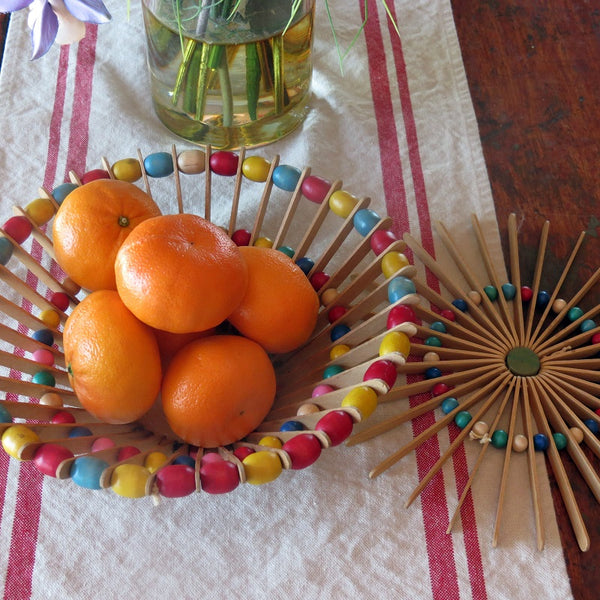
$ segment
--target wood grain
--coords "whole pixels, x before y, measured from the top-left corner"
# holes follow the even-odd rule
[[[587,234],[574,266],[565,282],[562,297],[569,298],[586,282],[598,266],[600,211],[597,207],[600,185],[598,174],[598,139],[600,131],[600,112],[598,88],[600,81],[600,11],[596,3],[580,0],[560,0],[515,2],[495,0],[451,0],[466,72],[474,105],[503,241],[508,249],[506,225],[509,213],[516,212],[520,246],[522,279],[534,269],[540,230],[545,219],[550,221],[549,243],[541,285],[551,288],[562,269],[580,231]],[[579,550],[554,478],[551,482],[563,545],[574,597],[578,600],[597,598],[600,575],[594,556],[600,548],[600,511],[596,501],[567,456],[567,471],[590,534],[592,551],[583,554]],[[581,304],[585,310],[600,301],[599,291],[595,288]],[[585,451],[597,471],[600,467],[598,459]]]

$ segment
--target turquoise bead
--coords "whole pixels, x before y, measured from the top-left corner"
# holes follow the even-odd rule
[[[374,211],[370,209],[361,209],[354,214],[353,221],[353,225],[357,232],[363,236],[366,236],[377,224],[382,218]]]
[[[484,291],[487,296],[492,302],[498,299],[498,291],[496,287],[492,285],[489,285],[484,287]]]
[[[416,288],[414,282],[410,279],[402,276],[398,276],[389,281],[388,288],[388,299],[391,305],[407,295],[416,293]]]
[[[35,373],[32,378],[32,382],[38,384],[47,386],[54,387],[56,383],[54,376],[50,372],[42,370]]]
[[[573,307],[568,311],[567,316],[569,320],[569,321],[573,322],[582,317],[584,313],[584,312],[581,308],[577,307]]]
[[[13,251],[13,246],[9,239],[5,237],[0,237],[0,264],[6,265],[12,255]]]
[[[287,165],[279,165],[273,170],[272,181],[275,186],[283,190],[291,192],[295,190],[301,175],[301,171],[293,166]]]
[[[586,319],[581,323],[580,328],[581,332],[585,333],[586,332],[591,330],[598,326],[597,325],[595,321],[591,319]]]
[[[104,470],[108,468],[108,463],[95,457],[82,456],[75,459],[72,465],[70,475],[72,480],[79,486],[84,488],[97,490],[101,489],[100,482],[100,478]]]
[[[10,423],[12,422],[12,418],[9,412],[4,406],[0,405],[0,423]]]
[[[505,448],[507,444],[508,440],[508,435],[506,431],[501,429],[494,431],[491,437],[491,444],[496,448]]]
[[[64,200],[71,191],[78,187],[77,184],[68,182],[59,185],[53,190],[51,194],[57,204],[61,205]]]
[[[553,435],[554,442],[556,447],[559,451],[564,449],[567,447],[568,441],[565,435],[561,433],[557,432],[556,431]]]
[[[438,337],[434,336],[429,336],[431,337],[426,338],[424,342],[424,344],[430,346],[439,347],[443,346],[441,341]]]
[[[516,288],[513,284],[509,283],[506,283],[501,286],[503,294],[506,300],[509,301],[514,299],[516,295]]]
[[[447,331],[445,324],[440,321],[436,321],[432,323],[431,322],[430,328],[435,331],[441,333],[446,333]]]
[[[453,397],[448,397],[442,401],[441,406],[442,411],[446,414],[449,414],[459,406],[457,399]]]
[[[455,420],[456,425],[461,429],[464,429],[468,424],[472,418],[471,414],[467,411],[461,411],[456,414],[454,421]]]
[[[295,251],[291,248],[288,246],[280,246],[276,249],[283,253],[287,255],[288,257],[293,258]]]
[[[323,379],[326,379],[331,377],[343,371],[345,369],[340,365],[331,365],[327,367],[326,367],[323,373]]]
[[[148,176],[155,178],[165,177],[173,173],[174,170],[172,154],[165,152],[159,152],[148,155],[144,160],[144,168]]]

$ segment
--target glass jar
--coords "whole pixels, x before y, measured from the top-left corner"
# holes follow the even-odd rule
[[[300,124],[307,114],[312,68],[312,51],[314,0],[142,0],[147,43],[147,54],[153,103],[157,116],[174,133],[190,142],[222,149],[257,146],[272,142],[288,134]]]

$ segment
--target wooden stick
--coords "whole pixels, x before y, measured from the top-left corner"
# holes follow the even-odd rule
[[[239,207],[239,202],[243,177],[243,171],[242,171],[245,154],[245,147],[241,147],[240,151],[236,175],[232,200],[230,216],[228,228],[228,234],[230,238],[236,230],[236,224]]]
[[[250,241],[249,244],[252,245],[259,236],[264,220],[273,186],[272,176],[274,171],[278,165],[278,157],[277,160],[273,160],[271,163],[264,188],[261,197],[255,217],[255,220],[252,228]]]
[[[600,332],[599,325],[592,329],[578,334],[571,337],[566,340],[564,339],[580,326],[583,321],[592,318],[600,312],[600,305],[598,305],[586,313],[580,318],[574,321],[556,333],[553,337],[541,342],[538,339],[533,346],[535,352],[544,355],[578,346],[582,344],[587,344],[594,334]]]
[[[31,353],[41,349],[47,350],[54,355],[54,361],[57,367],[65,368],[64,354],[60,350],[37,341],[33,338],[22,334],[15,330],[3,324],[0,324],[0,338],[15,347]]]
[[[549,371],[545,371],[538,377],[541,379],[547,379],[554,388],[561,391],[563,395],[573,399],[571,406],[578,407],[581,415],[584,406],[594,411],[600,409],[600,399],[593,393],[581,389],[579,382],[576,377],[567,382],[560,371],[555,373]]]
[[[205,176],[204,183],[205,183],[204,206],[204,218],[210,222],[211,217],[211,209],[212,187],[212,170],[210,167],[210,160],[212,153],[212,146],[208,143],[205,148],[205,168],[204,172]]]
[[[46,371],[52,375],[59,386],[70,386],[67,372],[59,369],[53,366],[45,366],[33,360],[18,356],[13,353],[0,350],[0,365],[19,372],[25,374],[32,376],[41,371]]]
[[[520,264],[516,220],[516,215],[511,213],[508,219],[507,226],[509,246],[510,268],[510,278],[516,289],[516,293],[514,303],[515,321],[518,343],[523,345],[525,337],[525,328],[522,301]]]
[[[152,193],[151,188],[149,182],[148,175],[145,168],[144,162],[144,158],[142,154],[140,149],[138,147],[137,152],[137,157],[140,165],[141,171],[142,179],[146,193],[152,198]]]
[[[175,144],[173,143],[171,153],[172,159],[176,193],[178,212],[180,214],[184,213],[183,199],[180,178],[177,156],[177,152]]]

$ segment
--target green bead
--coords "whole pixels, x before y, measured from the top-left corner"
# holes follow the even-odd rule
[[[54,387],[56,383],[54,376],[50,372],[46,371],[38,371],[33,375],[32,379],[33,383],[48,386]]]
[[[491,444],[496,448],[505,448],[507,444],[508,439],[508,435],[506,431],[500,429],[495,431],[494,432],[491,437]]]
[[[288,257],[293,258],[295,251],[291,248],[288,246],[281,246],[277,248],[277,250],[287,255]]]
[[[573,322],[582,317],[584,313],[582,309],[578,307],[573,307],[568,311],[567,316],[569,320],[569,321]]]
[[[564,449],[567,447],[568,441],[565,435],[561,433],[557,432],[556,431],[553,435],[554,442],[556,447],[559,451]]]
[[[496,287],[492,285],[489,285],[484,287],[484,291],[485,293],[492,302],[498,299],[498,291]]]
[[[340,365],[334,365],[327,366],[323,373],[323,379],[326,379],[335,375],[343,371],[345,369]]]
[[[461,411],[456,414],[454,421],[455,420],[456,425],[461,429],[464,429],[472,419],[472,415],[467,411]]]
[[[442,345],[441,340],[437,337],[433,336],[429,336],[425,341],[425,345],[437,347],[441,347]]]

